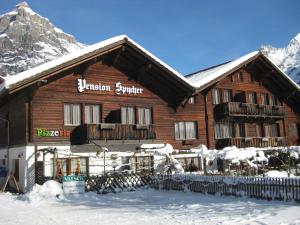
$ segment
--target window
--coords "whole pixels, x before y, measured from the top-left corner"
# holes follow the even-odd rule
[[[64,125],[80,125],[81,121],[81,116],[80,105],[78,104],[64,104]]]
[[[212,92],[213,104],[220,104],[221,103],[220,96],[220,90],[218,89],[212,89]]]
[[[195,97],[193,96],[189,98],[188,103],[191,104],[195,104]]]
[[[135,124],[135,116],[134,107],[121,107],[121,123],[124,124]]]
[[[6,164],[6,160],[4,159],[0,159],[0,175],[1,173],[1,166],[5,166]]]
[[[87,158],[60,158],[55,160],[55,164],[54,166],[55,170],[55,174],[56,176],[77,175],[87,175],[87,168],[86,170],[87,164]],[[49,171],[51,176],[53,176],[53,171],[52,169]],[[53,167],[53,158],[51,163],[52,165]]]
[[[276,105],[277,105],[277,99],[274,95],[270,95],[269,98],[269,104],[273,106]]]
[[[234,136],[237,137],[244,137],[248,136],[246,134],[246,124],[242,123],[235,123],[234,126]]]
[[[232,125],[229,123],[216,123],[214,128],[215,132],[215,138],[218,139],[231,138],[232,136]]]
[[[299,137],[298,132],[297,124],[295,123],[290,123],[288,126],[288,136],[291,137],[297,138]]]
[[[244,91],[236,91],[234,98],[235,103],[236,102],[239,102],[246,103],[246,95]]]
[[[175,139],[178,140],[187,140],[196,139],[196,122],[175,122]]]
[[[231,90],[227,89],[224,89],[223,94],[223,101],[224,103],[229,102],[233,101],[232,100],[232,94]]]
[[[243,72],[241,71],[237,73],[237,81],[243,81]]]
[[[261,94],[261,104],[264,105],[268,105],[268,94]]]
[[[85,105],[85,123],[88,124],[99,124],[100,122],[100,106],[98,105]]]
[[[263,129],[262,131],[263,127],[262,124],[256,124],[256,137],[262,137]]]
[[[254,92],[250,92],[252,93],[248,93],[248,103],[252,104],[256,104],[257,102],[256,93]]]
[[[239,72],[233,75],[232,77],[232,81],[235,82],[239,82],[243,81],[243,73],[244,72],[240,71]]]
[[[266,124],[265,127],[265,135],[263,136],[268,137],[278,137],[279,135],[279,129],[278,124]]]
[[[150,108],[138,108],[138,124],[146,125],[150,125],[152,123],[151,110]]]

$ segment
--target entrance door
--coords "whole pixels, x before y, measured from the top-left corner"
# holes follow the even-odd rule
[[[14,176],[17,182],[19,182],[19,159],[14,159]]]

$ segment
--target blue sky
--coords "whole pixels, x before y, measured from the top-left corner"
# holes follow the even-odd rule
[[[92,44],[117,35],[126,34],[145,48],[183,74],[187,74],[209,66],[230,60],[257,49],[264,44],[270,44],[276,47],[286,46],[290,39],[300,32],[300,0],[294,0],[190,0],[153,0],[149,1],[143,0],[52,0],[45,1],[37,0],[28,0],[27,2],[34,11],[47,18],[55,25],[64,31],[73,35],[81,42],[88,44]],[[0,0],[0,14],[12,10],[19,1],[11,0]]]

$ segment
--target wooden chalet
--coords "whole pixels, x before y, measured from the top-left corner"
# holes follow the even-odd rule
[[[206,144],[210,148],[215,148],[220,149],[225,147],[234,145],[240,148],[251,147],[276,147],[292,145],[299,145],[299,139],[300,90],[298,85],[294,82],[276,66],[265,56],[259,52],[253,52],[236,60],[219,65],[186,76],[197,88],[197,93],[195,96],[195,101],[199,100],[199,105],[203,106],[198,113],[203,115],[201,119],[206,128],[202,130],[206,134],[201,142]]]
[[[0,127],[0,166],[6,164],[9,157],[9,169],[17,176],[23,190],[29,189],[39,173],[48,176],[81,173],[87,175],[94,172],[91,165],[98,163],[91,156],[95,157],[101,150],[99,146],[107,148],[111,152],[126,154],[134,153],[143,144],[168,143],[177,149],[188,149],[203,144],[211,149],[215,148],[219,149],[232,145],[239,147],[276,147],[299,144],[300,88],[260,52],[251,53],[234,61],[203,70],[184,77],[126,36],[118,36],[23,72],[0,83]],[[150,165],[149,157],[135,157],[135,165]],[[121,162],[129,163],[128,157],[124,156]],[[180,159],[187,165],[192,160]]]
[[[12,82],[8,87],[2,89],[1,101],[2,105],[1,116],[11,121],[11,130],[10,139],[10,145],[22,145],[44,143],[59,143],[76,145],[88,144],[91,140],[96,141],[100,144],[115,144],[152,142],[156,140],[163,142],[172,142],[174,138],[174,116],[178,107],[194,93],[195,89],[183,77],[125,36],[121,36],[87,48],[79,53],[71,54],[20,74],[15,78],[16,82]],[[1,139],[2,145],[6,145],[6,129],[1,129],[3,139]]]

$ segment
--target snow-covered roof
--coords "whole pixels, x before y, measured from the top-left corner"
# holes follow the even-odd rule
[[[230,62],[205,70],[203,70],[187,76],[187,77],[191,83],[192,82],[195,87],[200,88],[220,77],[229,72],[234,70],[236,68],[243,64],[250,59],[255,57],[260,53],[257,51],[248,54],[244,56]]]
[[[48,71],[52,71],[67,63],[83,58],[84,56],[92,54],[107,48],[112,45],[117,44],[122,42],[126,42],[134,46],[161,66],[169,71],[181,81],[192,88],[193,87],[192,83],[178,72],[168,65],[159,59],[141,46],[125,35],[120,35],[103,41],[76,51],[75,52],[61,57],[28,70],[20,73],[13,76],[6,77],[4,82],[0,85],[0,92],[2,92],[6,89],[10,89],[12,86],[16,86],[20,83],[26,82],[26,80],[33,80],[43,74],[47,73]]]
[[[216,66],[188,75],[186,77],[192,84],[196,88],[201,90],[202,88],[206,87],[223,76],[225,76],[233,72],[242,66],[246,64],[252,60],[260,56],[264,57],[270,64],[288,80],[299,92],[300,88],[298,84],[297,84],[284,72],[273,62],[265,55],[259,51],[254,51],[239,58],[235,60]]]
[[[264,58],[268,61],[269,61],[269,63],[273,65],[273,67],[277,68],[275,69],[277,70],[293,85],[299,92],[300,90],[300,86],[289,76],[281,69],[267,56],[264,54],[260,52],[261,56],[262,54]]]

